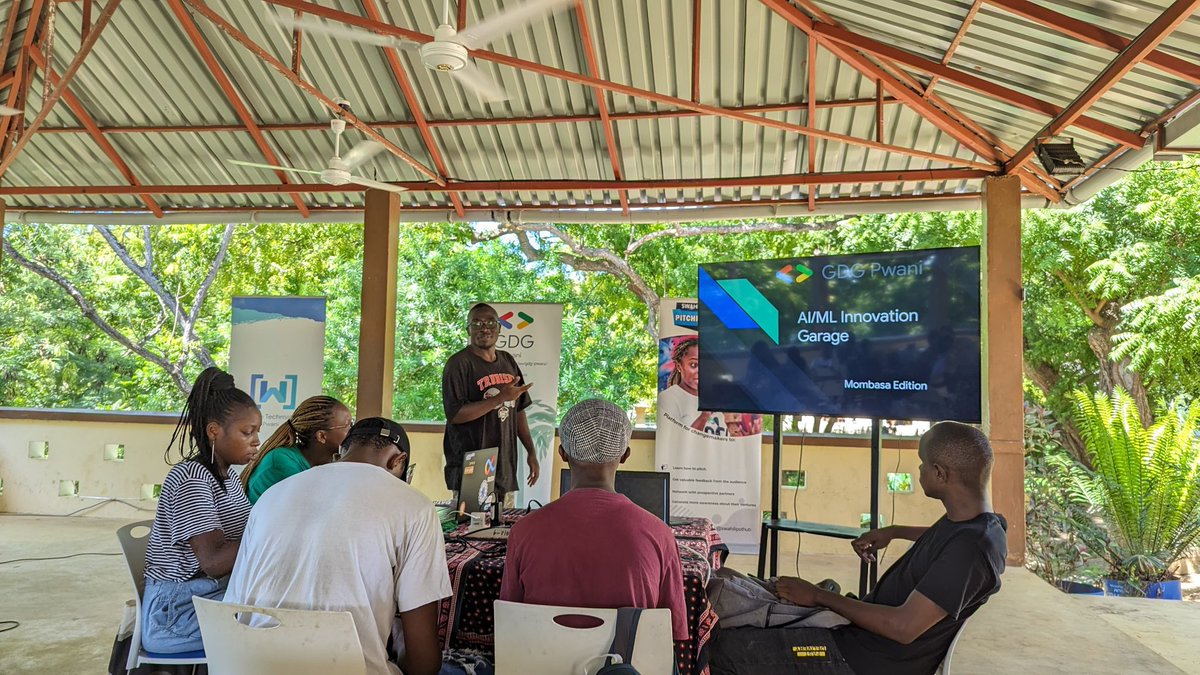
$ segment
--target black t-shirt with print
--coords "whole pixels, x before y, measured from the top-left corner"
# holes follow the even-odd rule
[[[901,606],[915,589],[946,611],[947,615],[909,645],[904,645],[852,625],[834,631],[834,637],[843,655],[857,675],[931,675],[937,668],[962,624],[993,594],[999,590],[1007,553],[1006,522],[1002,516],[992,513],[984,513],[968,521],[954,523],[944,516],[931,526],[885,574],[864,601],[891,606]]]
[[[498,395],[500,386],[522,378],[522,373],[514,358],[507,352],[496,349],[496,359],[490,363],[477,355],[468,347],[453,355],[447,362],[443,371],[442,386],[443,406],[447,422],[444,435],[445,477],[447,488],[457,491],[461,484],[464,453],[492,447],[499,447],[496,488],[509,493],[517,489],[517,412],[526,409],[532,402],[527,392],[517,399],[470,422],[455,425],[450,422],[464,405]]]

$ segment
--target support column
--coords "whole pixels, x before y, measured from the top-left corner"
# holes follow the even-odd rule
[[[3,248],[4,228],[6,221],[6,202],[2,199],[0,199],[0,264],[3,264]]]
[[[370,188],[365,195],[362,281],[356,417],[360,419],[373,416],[391,417],[393,408],[398,240],[400,205],[399,194]]]
[[[1023,350],[1021,234],[1021,185],[1017,175],[984,178],[983,193],[983,241],[982,250],[984,309],[982,330],[984,350],[983,389],[983,424],[996,456],[991,488],[994,510],[1008,520],[1008,564],[1022,565],[1025,557]]]

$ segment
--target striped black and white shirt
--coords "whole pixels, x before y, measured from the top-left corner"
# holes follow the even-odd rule
[[[205,467],[196,461],[185,461],[173,467],[164,480],[147,548],[145,573],[148,580],[169,581],[184,581],[200,576],[200,564],[189,542],[192,537],[221,529],[226,540],[240,540],[250,514],[251,506],[235,471],[230,470],[222,491],[221,485]]]

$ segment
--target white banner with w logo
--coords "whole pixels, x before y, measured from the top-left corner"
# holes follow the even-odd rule
[[[537,483],[531,487],[527,485],[528,467],[523,448],[518,440],[518,483],[520,487],[516,500],[517,507],[525,507],[533,498],[542,504],[550,503],[551,495],[551,483],[556,447],[554,443],[556,426],[561,352],[563,308],[561,304],[519,303],[489,303],[496,311],[501,324],[496,348],[511,354],[521,369],[524,383],[533,383],[529,393],[533,403],[525,412],[531,435],[535,445],[541,474]]]
[[[232,320],[229,367],[237,386],[252,396],[262,412],[262,438],[266,438],[289,418],[299,403],[305,399],[322,393],[325,333],[326,301],[324,297],[261,296],[237,296],[232,299]]]

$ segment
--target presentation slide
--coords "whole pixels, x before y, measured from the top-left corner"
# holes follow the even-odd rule
[[[699,409],[717,411],[980,422],[981,418],[980,259],[978,246],[911,251],[705,264],[699,267]]]

